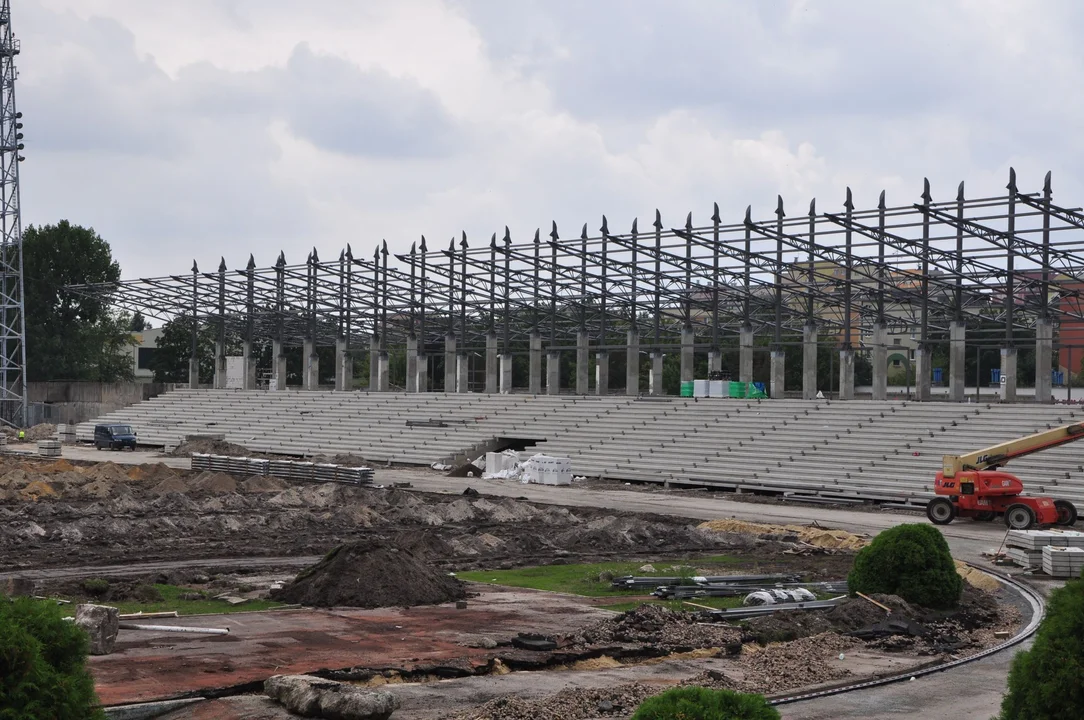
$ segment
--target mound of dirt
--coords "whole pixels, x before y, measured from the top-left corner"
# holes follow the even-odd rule
[[[94,481],[103,480],[115,484],[123,484],[129,482],[129,477],[126,472],[117,465],[111,462],[106,462],[82,467],[78,469],[89,481]]]
[[[320,607],[342,606],[367,608],[440,604],[464,598],[466,594],[462,583],[453,577],[428,565],[413,553],[385,545],[377,541],[360,541],[338,546],[319,562],[301,573],[292,582],[281,589],[272,592],[273,599],[284,602]]]
[[[841,679],[852,674],[849,670],[833,663],[834,657],[862,644],[858,640],[831,633],[824,633],[790,642],[772,644],[764,648],[748,647],[741,653],[741,663],[745,672],[746,691],[767,694]]]
[[[456,720],[533,720],[537,718],[560,718],[564,720],[580,720],[608,715],[612,712],[615,717],[625,717],[646,699],[661,692],[665,688],[637,683],[628,683],[608,688],[567,688],[549,696],[539,699],[526,699],[511,695],[497,697],[476,708],[451,716]],[[599,710],[606,702],[612,710],[607,711]]]
[[[20,500],[29,501],[37,501],[43,499],[53,499],[59,496],[57,491],[49,484],[40,480],[34,480],[28,484],[19,493]]]
[[[269,476],[253,476],[240,483],[240,489],[246,493],[256,493],[279,492],[288,488],[288,484],[284,481],[278,478]]]
[[[237,482],[232,476],[221,473],[214,473],[206,470],[198,475],[188,483],[189,491],[193,493],[223,494],[232,493],[237,491]]]
[[[848,532],[812,526],[787,525],[783,526],[749,522],[733,519],[719,519],[705,522],[699,525],[699,529],[712,532],[751,535],[762,538],[780,539],[785,540],[791,538],[795,541],[826,549],[836,549],[859,550],[868,543],[866,539]]]
[[[324,455],[318,455],[311,458],[312,462],[319,463],[327,463],[334,464],[346,467],[367,467],[373,464],[360,456],[347,453],[341,453],[332,456]]]
[[[243,446],[226,441],[209,439],[199,439],[180,443],[169,455],[176,457],[190,457],[194,454],[210,454],[241,457],[250,457],[252,452]]]
[[[29,428],[26,432],[25,436],[27,441],[34,442],[41,440],[55,439],[57,435],[57,429],[56,425],[46,423],[42,423]]]
[[[835,630],[842,632],[858,630],[881,622],[889,616],[884,610],[864,599],[855,597],[845,599],[827,612],[825,616]],[[891,608],[893,617],[910,619],[921,621],[923,613],[895,595],[873,594],[869,596],[878,602]]]
[[[723,648],[741,641],[741,630],[727,625],[702,623],[696,613],[676,612],[660,605],[644,604],[619,616],[593,623],[566,637],[564,641],[576,645],[594,645],[618,643],[630,643],[656,646],[672,652],[704,648]]]
[[[62,458],[55,461],[46,463],[42,463],[33,467],[33,470],[44,473],[52,474],[53,473],[70,472],[76,470],[75,466],[65,459]]]
[[[158,495],[164,495],[170,493],[184,493],[188,492],[188,486],[181,478],[174,476],[161,481],[151,489],[151,492]]]

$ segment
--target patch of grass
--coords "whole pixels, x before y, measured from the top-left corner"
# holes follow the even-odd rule
[[[200,592],[189,588],[164,584],[156,584],[149,587],[156,591],[161,599],[148,602],[142,602],[134,600],[111,602],[105,604],[117,608],[121,614],[141,612],[148,613],[176,610],[180,616],[208,614],[222,614],[257,611],[280,607],[283,603],[267,600],[252,600],[239,605],[233,605],[208,596],[198,600],[181,599],[182,595]],[[66,616],[74,616],[76,602],[71,604],[61,606],[61,612]],[[159,622],[153,619],[148,622]]]
[[[553,565],[505,570],[470,571],[456,574],[460,579],[476,582],[565,593],[593,597],[617,597],[630,595],[630,591],[614,589],[608,580],[600,580],[600,576],[607,572],[615,578],[628,575],[647,577],[690,577],[715,567],[725,568],[741,562],[739,558],[723,555],[694,560],[695,565],[689,565],[689,560],[666,560],[648,563],[643,561],[583,564]],[[639,568],[650,563],[655,568],[655,572],[642,572]]]

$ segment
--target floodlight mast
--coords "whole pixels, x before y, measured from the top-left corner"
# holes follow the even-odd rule
[[[19,164],[22,160],[23,139],[21,117],[15,103],[15,82],[18,76],[14,57],[20,53],[20,43],[12,34],[10,0],[0,0],[0,423],[23,428],[27,423],[27,405],[22,238],[19,183]]]

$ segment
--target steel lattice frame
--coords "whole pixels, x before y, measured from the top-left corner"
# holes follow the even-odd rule
[[[20,51],[19,41],[13,37],[11,25],[10,0],[2,0],[0,7],[0,421],[12,425],[25,426],[27,405],[26,386],[25,334],[23,292],[22,233],[19,184],[19,168],[22,133],[21,114],[17,112],[15,100],[15,84],[17,77],[15,57]]]
[[[1040,193],[1020,193],[1012,170],[1005,195],[967,200],[962,182],[954,200],[935,202],[927,181],[917,202],[888,207],[883,192],[877,208],[855,210],[849,189],[839,211],[823,212],[812,202],[805,213],[788,218],[781,197],[770,220],[754,220],[750,208],[742,221],[723,225],[717,204],[707,224],[696,224],[691,213],[679,227],[668,226],[658,213],[646,232],[634,220],[628,233],[613,232],[605,218],[593,234],[585,224],[578,238],[562,239],[555,224],[545,236],[540,230],[526,243],[514,243],[507,228],[481,247],[471,247],[465,234],[454,237],[445,249],[431,249],[424,237],[405,254],[391,255],[381,242],[369,258],[356,257],[349,246],[330,262],[320,260],[314,249],[303,264],[288,264],[282,252],[273,266],[259,268],[251,256],[247,268],[229,270],[223,260],[215,272],[200,272],[196,263],[189,274],[69,287],[68,291],[108,298],[117,307],[163,320],[193,314],[228,335],[253,340],[274,338],[293,346],[312,338],[318,346],[344,340],[353,352],[369,348],[357,340],[371,338],[382,351],[416,337],[422,353],[442,352],[445,337],[455,337],[458,353],[484,349],[487,336],[497,335],[502,352],[523,352],[530,334],[538,333],[552,352],[571,349],[582,331],[592,337],[592,350],[624,348],[624,330],[638,329],[643,350],[677,348],[682,329],[693,329],[698,349],[714,350],[744,327],[771,337],[775,346],[791,342],[811,322],[845,349],[863,347],[874,322],[915,333],[920,344],[944,337],[951,322],[1001,324],[1006,346],[1038,319],[1084,321],[1084,217],[1078,209],[1054,205],[1049,172]]]

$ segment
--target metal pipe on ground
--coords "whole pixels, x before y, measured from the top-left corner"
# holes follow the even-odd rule
[[[160,625],[152,625],[128,622],[122,622],[118,625],[120,629],[164,632],[187,633],[221,635],[229,634],[229,628],[214,628],[192,627]]]

